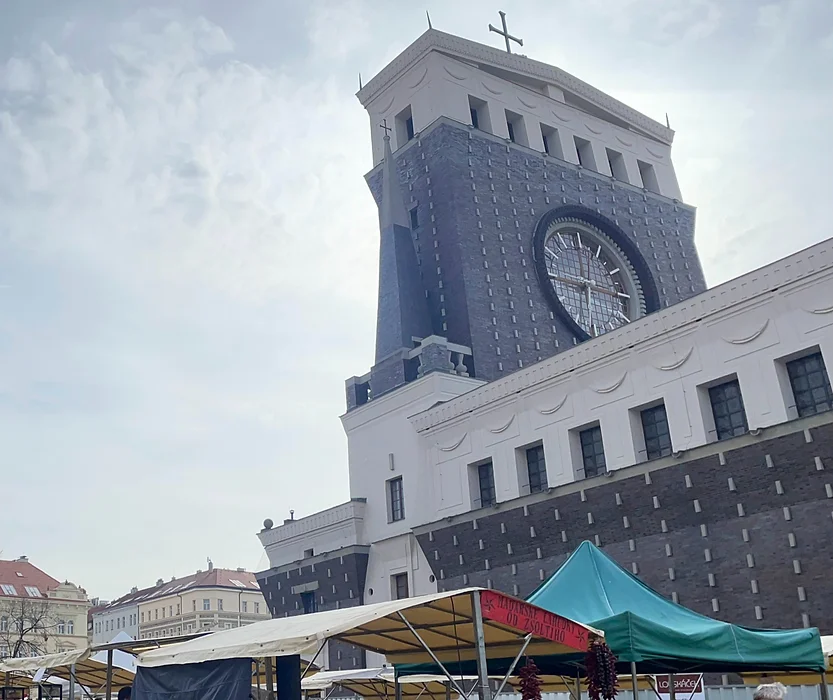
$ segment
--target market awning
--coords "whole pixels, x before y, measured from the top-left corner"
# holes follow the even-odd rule
[[[822,674],[799,671],[789,671],[785,672],[773,671],[749,672],[740,674],[743,679],[745,685],[752,685],[756,686],[763,683],[779,682],[785,685],[799,686],[804,685],[819,685],[822,681]],[[827,668],[828,680],[833,678],[833,636],[827,635],[820,638],[823,652],[827,662]]]
[[[316,652],[327,639],[337,639],[386,656],[390,664],[432,663],[432,654],[442,662],[474,659],[476,653],[473,594],[477,594],[480,600],[487,658],[502,659],[514,657],[522,644],[526,644],[526,654],[548,656],[586,651],[591,636],[604,636],[599,631],[498,592],[473,588],[418,597],[270,620],[224,631],[140,654],[137,662],[139,666],[156,666],[190,664],[219,659],[272,657]]]
[[[302,680],[302,690],[310,694],[319,693],[324,698],[334,686],[368,700],[386,700],[395,697],[395,678],[393,669],[388,667],[367,669],[325,671]],[[401,697],[413,700],[420,698],[427,700],[445,700],[447,678],[443,676],[425,675],[400,676]],[[452,699],[460,696],[455,692],[451,692]],[[469,681],[473,683],[477,680],[472,676]]]
[[[41,675],[44,681],[48,678],[59,678],[63,680],[70,680],[71,669],[74,664],[76,682],[86,687],[96,691],[106,686],[107,672],[107,663],[90,657],[90,648],[56,654],[22,658],[9,658],[0,660],[0,673],[7,672],[15,674],[13,681],[16,685],[29,687],[38,684],[35,678],[38,671],[45,671]],[[117,689],[133,683],[135,675],[132,671],[114,665],[112,675],[112,687]]]

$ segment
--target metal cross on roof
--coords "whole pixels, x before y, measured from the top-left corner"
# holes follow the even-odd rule
[[[504,37],[506,46],[506,51],[511,54],[510,40],[515,42],[522,46],[523,46],[523,40],[510,35],[508,32],[506,20],[506,13],[502,11],[498,11],[502,22],[502,31],[491,24],[489,24],[489,30],[498,34]]]
[[[385,133],[385,137],[389,136],[389,132],[393,129],[387,125],[387,123],[386,119],[383,119],[383,121],[379,126]]]

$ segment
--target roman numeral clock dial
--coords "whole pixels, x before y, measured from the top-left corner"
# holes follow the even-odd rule
[[[537,242],[536,258],[540,259],[539,276],[555,309],[573,328],[582,340],[600,335],[618,328],[645,314],[645,303],[640,282],[634,269],[624,252],[601,230],[579,221],[560,221],[551,225]]]

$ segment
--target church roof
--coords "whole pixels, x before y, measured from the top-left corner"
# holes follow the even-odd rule
[[[365,107],[387,87],[432,50],[469,63],[473,63],[494,73],[525,84],[533,83],[553,85],[624,122],[632,128],[667,144],[671,144],[674,134],[673,130],[621,102],[557,67],[519,55],[433,29],[425,32],[384,68],[357,93],[357,97]]]

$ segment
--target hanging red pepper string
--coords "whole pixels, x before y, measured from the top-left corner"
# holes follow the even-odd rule
[[[518,674],[520,678],[520,687],[522,700],[541,700],[541,683],[539,675],[539,669],[532,658],[527,658],[526,664],[519,670]]]
[[[593,638],[585,657],[585,666],[590,700],[612,700],[616,697],[618,690],[618,681],[616,667],[616,659],[609,647],[602,639]]]

